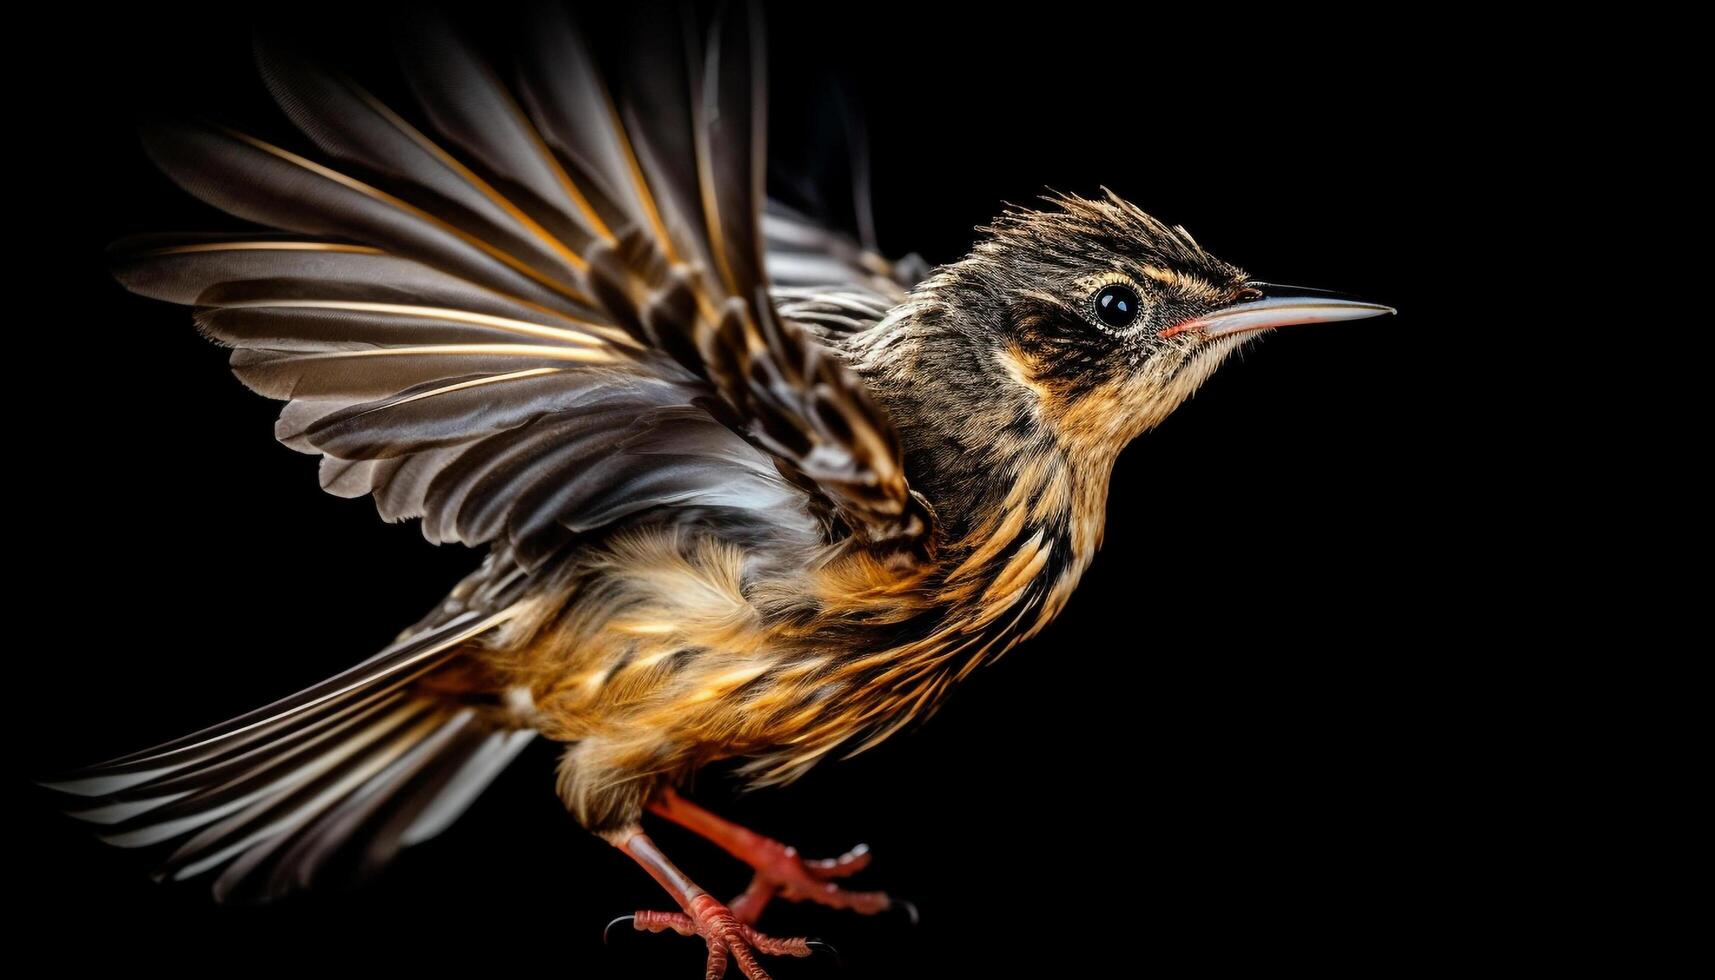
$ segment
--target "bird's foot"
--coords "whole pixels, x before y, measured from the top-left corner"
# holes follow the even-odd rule
[[[730,904],[732,912],[742,922],[755,923],[771,900],[776,897],[797,902],[806,901],[869,915],[902,905],[915,920],[914,910],[906,903],[898,903],[885,892],[846,890],[835,881],[855,874],[869,864],[869,849],[861,844],[837,858],[810,860],[802,858],[794,848],[771,840],[749,852],[746,857],[756,872],[748,889]]]
[[[747,890],[733,901],[730,909],[741,922],[755,924],[771,900],[777,896],[792,901],[807,901],[868,915],[896,909],[904,911],[914,925],[918,919],[915,907],[879,891],[852,891],[841,888],[835,881],[854,874],[869,865],[870,851],[862,844],[836,859],[805,860],[796,849],[720,817],[699,807],[668,786],[649,806],[652,811],[712,841],[753,868],[756,873]]]
[[[640,931],[661,932],[670,930],[684,936],[699,936],[705,941],[708,951],[704,980],[718,980],[725,975],[730,960],[736,961],[741,972],[749,980],[769,980],[769,975],[758,962],[757,955],[809,957],[819,942],[802,938],[774,938],[761,933],[739,918],[732,910],[705,893],[696,895],[689,901],[686,912],[639,911],[631,917],[633,927]]]

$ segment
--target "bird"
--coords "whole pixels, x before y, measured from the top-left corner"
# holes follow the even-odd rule
[[[768,977],[761,956],[809,956],[814,943],[760,932],[763,911],[778,898],[873,914],[905,906],[890,894],[843,886],[871,857],[864,847],[820,861],[699,807],[688,795],[692,775],[719,762],[756,787],[789,783],[826,759],[864,751],[930,714],[960,680],[1043,630],[1063,609],[1101,545],[1110,478],[1120,450],[1174,412],[1233,352],[1277,327],[1389,315],[1394,309],[1330,292],[1265,284],[1115,193],[1047,193],[1031,207],[1006,206],[960,259],[932,269],[768,195],[765,32],[757,11],[735,3],[647,25],[602,66],[587,33],[562,9],[536,9],[505,72],[438,14],[398,25],[410,106],[389,105],[356,81],[284,46],[256,41],[260,77],[297,134],[276,142],[209,122],[149,121],[141,136],[152,162],[189,194],[254,226],[249,232],[135,237],[113,246],[113,273],[132,292],[184,306],[249,389],[285,403],[273,433],[286,446],[319,457],[321,488],[343,498],[370,497],[385,521],[416,520],[428,541],[478,549],[478,567],[385,649],[332,678],[227,722],[49,781],[72,813],[116,846],[161,849],[161,879],[207,878],[220,901],[261,901],[368,874],[448,827],[533,740],[559,746],[555,790],[576,822],[634,860],[669,900],[614,922],[701,939],[707,976]],[[650,839],[645,819],[673,822],[709,839],[754,870],[750,887],[729,902],[707,893]]]

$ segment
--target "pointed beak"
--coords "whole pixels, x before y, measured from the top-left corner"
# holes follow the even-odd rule
[[[1166,338],[1180,333],[1193,332],[1207,339],[1292,325],[1360,319],[1398,313],[1394,308],[1367,302],[1329,291],[1259,282],[1246,283],[1248,298],[1204,316],[1185,321],[1161,331],[1160,336]]]

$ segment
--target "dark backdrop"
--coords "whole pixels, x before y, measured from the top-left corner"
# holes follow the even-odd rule
[[[1452,900],[1513,777],[1490,747],[1506,734],[1488,712],[1489,662],[1463,637],[1454,612],[1487,601],[1460,570],[1472,561],[1450,517],[1481,482],[1455,410],[1486,384],[1448,345],[1460,309],[1444,300],[1450,264],[1441,235],[1471,203],[1450,190],[1469,116],[1428,26],[1174,15],[1062,4],[1002,15],[867,4],[773,9],[775,144],[784,156],[820,131],[820,78],[844,77],[869,123],[880,236],[887,251],[954,260],[1004,201],[1027,202],[1046,187],[1092,194],[1107,184],[1264,279],[1344,289],[1399,306],[1399,318],[1292,330],[1258,343],[1118,463],[1104,549],[1059,623],[962,687],[931,723],[785,789],[740,796],[720,777],[699,783],[704,802],[819,855],[865,840],[878,856],[862,880],[914,899],[924,916],[918,929],[815,908],[781,907],[768,926],[824,936],[841,948],[849,976],[1093,973],[1421,964],[1487,924],[1493,894]],[[276,405],[244,392],[181,309],[129,296],[106,277],[101,249],[122,234],[230,226],[152,171],[132,135],[138,112],[199,112],[281,129],[248,63],[249,12],[72,15],[27,41],[41,65],[32,101],[49,109],[25,207],[46,206],[34,240],[48,247],[20,287],[38,304],[13,326],[45,345],[28,363],[35,471],[21,566],[32,584],[15,641],[25,778],[128,751],[240,712],[330,674],[383,644],[474,564],[475,556],[378,521],[370,504],[320,494],[313,463],[269,438]],[[701,955],[690,940],[627,934],[604,952],[600,928],[611,916],[662,902],[652,882],[566,817],[552,790],[553,750],[528,751],[463,821],[364,889],[263,908],[214,907],[201,887],[158,887],[132,855],[105,848],[29,794],[13,839],[26,861],[8,890],[28,919],[23,942],[97,965],[209,976],[236,968],[471,967],[552,975],[695,976]],[[295,8],[282,19],[386,87],[385,12],[352,5]],[[737,892],[745,875],[714,849],[664,828],[659,839],[716,893]],[[834,976],[833,966],[778,962],[780,977]],[[502,13],[465,10],[483,34],[504,36]],[[1382,41],[1401,30],[1421,31],[1407,53]],[[1479,70],[1483,52],[1465,50],[1458,71]]]

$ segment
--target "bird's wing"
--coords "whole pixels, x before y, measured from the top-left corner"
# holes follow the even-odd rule
[[[837,343],[843,336],[877,326],[891,310],[907,299],[909,288],[928,275],[928,266],[915,254],[892,262],[831,225],[773,200],[763,218],[771,291],[783,315],[829,343]]]
[[[351,81],[272,48],[258,49],[263,75],[277,102],[315,149],[302,153],[214,125],[156,125],[145,132],[147,150],[175,182],[213,206],[280,232],[129,243],[116,262],[119,278],[137,292],[195,306],[200,327],[234,349],[233,370],[253,390],[288,401],[276,430],[283,443],[323,456],[323,486],[346,497],[371,492],[387,519],[420,516],[430,539],[509,543],[525,564],[539,563],[573,535],[660,507],[747,514],[764,523],[823,516],[831,533],[884,549],[909,549],[928,539],[930,512],[906,483],[896,434],[857,378],[807,329],[781,316],[767,285],[761,227],[764,123],[759,35],[751,17],[718,17],[701,45],[674,29],[643,35],[616,77],[603,79],[565,15],[545,10],[529,32],[517,87],[509,88],[444,23],[424,14],[411,17],[400,49],[419,111],[412,121]]]
[[[890,259],[879,245],[874,214],[868,132],[851,84],[826,71],[811,82],[814,111],[804,118],[801,138],[769,159],[772,195],[762,221],[769,276],[778,300],[794,304],[810,298],[820,299],[824,318],[809,325],[833,334],[864,328],[907,298],[908,291],[930,275],[927,263],[916,253]]]
[[[862,297],[869,305],[888,309],[906,300],[909,289],[928,276],[929,270],[923,259],[915,253],[893,261],[829,224],[781,202],[770,200],[763,221],[769,277],[777,297],[788,298],[821,294]]]

